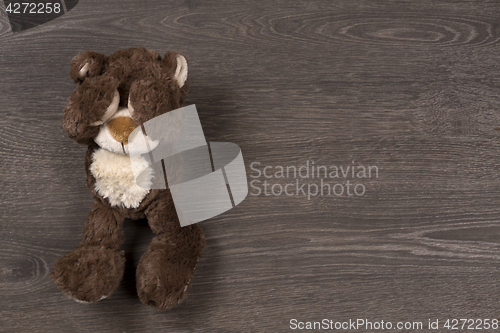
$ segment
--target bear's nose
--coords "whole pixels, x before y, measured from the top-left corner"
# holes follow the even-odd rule
[[[128,138],[130,134],[137,126],[131,117],[120,116],[110,120],[107,124],[109,130],[112,137],[117,141],[122,143],[126,146],[128,143]]]

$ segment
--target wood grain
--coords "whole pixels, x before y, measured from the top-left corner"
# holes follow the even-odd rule
[[[0,179],[3,190],[0,195],[0,332],[288,332],[292,318],[304,321],[366,319],[373,321],[423,321],[453,318],[497,318],[500,298],[499,184],[500,114],[498,54],[500,50],[499,2],[492,1],[356,1],[173,1],[81,1],[70,12],[50,22],[18,33],[11,33],[0,14]],[[158,312],[140,303],[135,290],[135,267],[153,235],[144,221],[126,221],[127,268],[119,289],[109,298],[95,305],[82,305],[65,298],[48,277],[56,259],[77,244],[92,200],[85,183],[84,148],[69,140],[61,127],[61,116],[66,100],[75,88],[68,75],[70,59],[80,51],[89,49],[110,54],[119,48],[144,46],[162,53],[173,49],[188,56],[190,92],[186,104],[196,104],[207,140],[236,142],[242,149],[249,181],[267,179],[251,168],[295,166],[310,164],[330,166],[377,165],[379,176],[366,179],[323,179],[333,184],[351,181],[365,185],[364,196],[307,195],[249,195],[236,209],[199,224],[206,232],[207,245],[184,303],[169,312]],[[268,179],[270,185],[283,186],[298,181],[293,177]],[[320,184],[320,179],[298,179],[302,184]]]

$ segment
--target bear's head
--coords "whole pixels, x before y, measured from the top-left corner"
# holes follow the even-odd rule
[[[188,71],[186,58],[176,52],[167,52],[163,58],[156,52],[142,47],[120,50],[109,56],[93,51],[87,51],[79,54],[72,59],[71,64],[70,76],[78,86],[69,98],[63,113],[63,127],[67,132],[69,137],[79,143],[86,144],[96,143],[102,148],[117,154],[128,154],[128,142],[129,134],[137,127],[141,126],[147,121],[162,114],[182,107],[188,90],[186,82]]]

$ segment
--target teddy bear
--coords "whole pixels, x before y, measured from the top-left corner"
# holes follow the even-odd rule
[[[183,300],[205,243],[203,231],[195,224],[181,227],[169,188],[163,189],[147,189],[136,184],[130,165],[127,147],[130,133],[136,128],[158,116],[182,107],[188,90],[187,81],[188,68],[186,58],[176,52],[168,52],[162,57],[155,51],[144,48],[128,48],[116,52],[110,56],[92,51],[81,52],[71,60],[70,76],[77,85],[76,90],[71,94],[63,111],[62,126],[72,140],[88,146],[85,158],[85,169],[87,176],[87,185],[93,195],[93,202],[83,229],[83,239],[75,248],[58,259],[50,275],[59,289],[71,298],[81,302],[95,303],[109,296],[120,283],[124,270],[125,262],[124,251],[120,249],[124,241],[123,226],[125,219],[146,219],[155,236],[139,261],[136,271],[137,292],[141,302],[161,310],[173,308]]]

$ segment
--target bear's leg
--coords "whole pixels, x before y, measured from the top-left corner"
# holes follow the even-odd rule
[[[123,217],[108,206],[97,200],[93,202],[91,211],[88,215],[83,233],[83,239],[78,246],[57,260],[53,270],[50,275],[60,289],[71,298],[84,302],[96,302],[110,295],[113,290],[118,286],[123,274],[125,261],[124,252],[119,250],[124,240],[123,227]]]
[[[193,275],[197,263],[205,244],[203,231],[196,225],[191,225],[184,227],[180,226],[172,199],[169,193],[164,191],[155,202],[151,204],[145,212],[150,226],[156,235],[153,239],[148,249],[141,258],[137,270],[137,290],[141,301],[145,304],[155,307],[160,310],[173,308],[185,298],[185,292]]]

